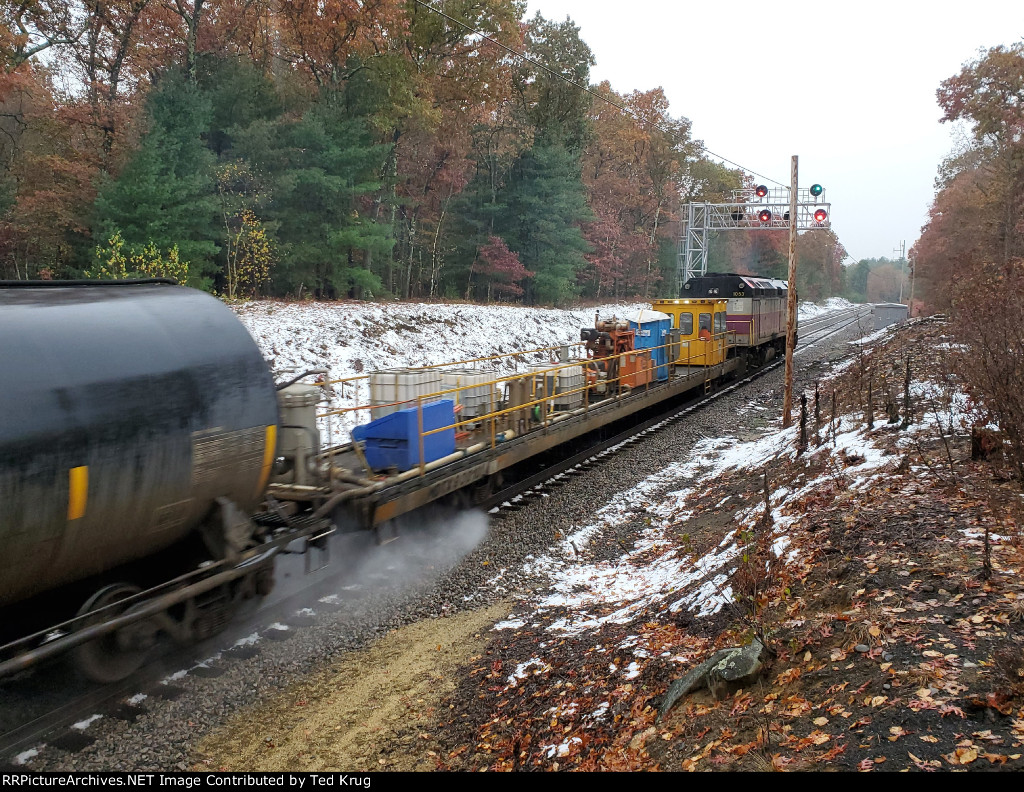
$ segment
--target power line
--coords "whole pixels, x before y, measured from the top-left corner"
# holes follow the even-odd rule
[[[586,86],[576,82],[563,74],[532,58],[525,53],[510,47],[440,9],[423,0],[416,0],[417,5],[420,5],[494,44],[511,54],[524,60],[543,70],[549,74],[617,108],[631,117],[637,122],[647,124],[666,134],[671,134],[670,131],[653,122],[641,119],[635,112]],[[702,144],[693,142],[699,149],[706,154],[721,160],[746,172],[788,190],[790,186],[755,171],[712,151]]]

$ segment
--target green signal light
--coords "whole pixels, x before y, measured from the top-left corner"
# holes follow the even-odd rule
[[[819,184],[813,184],[810,188],[809,192],[812,196],[816,197],[820,196],[823,192],[823,187]]]

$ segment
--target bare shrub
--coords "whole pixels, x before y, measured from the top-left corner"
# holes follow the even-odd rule
[[[965,288],[953,302],[951,315],[967,350],[958,356],[959,372],[974,398],[988,414],[989,420],[997,423],[1003,438],[1007,458],[1016,469],[1019,481],[1024,485],[1024,351],[1024,259],[1015,259],[1005,266],[989,265],[977,268]]]

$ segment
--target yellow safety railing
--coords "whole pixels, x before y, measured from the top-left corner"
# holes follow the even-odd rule
[[[541,407],[539,421],[546,430],[552,419],[549,407],[556,397],[561,400],[581,393],[582,406],[557,413],[563,415],[589,409],[591,393],[595,384],[588,381],[588,370],[594,370],[597,362],[604,362],[607,370],[611,361],[618,361],[618,376],[602,380],[609,394],[601,402],[624,397],[624,387],[615,387],[624,379],[647,373],[645,388],[658,381],[654,371],[664,366],[706,368],[718,364],[708,362],[714,353],[719,353],[724,361],[728,349],[735,346],[736,330],[714,333],[710,340],[691,339],[667,342],[658,346],[632,350],[600,358],[581,358],[555,363],[542,369],[525,373],[519,372],[465,385],[458,385],[408,400],[341,408],[321,414],[328,417],[366,410],[410,405],[415,401],[417,412],[419,475],[425,474],[424,441],[426,437],[451,430],[458,432],[465,427],[489,423],[489,444],[492,449],[497,445],[499,419],[514,413],[531,413],[535,407]],[[487,413],[466,418],[445,426],[423,431],[423,405],[453,394],[460,403],[459,394],[465,391],[488,387],[489,405]],[[501,409],[494,409],[496,387],[528,378],[531,380],[531,400]],[[568,369],[580,369],[583,376],[583,386],[564,391],[548,392],[549,377],[558,380],[558,373]],[[421,370],[476,362],[491,361],[572,347],[582,347],[582,342],[569,345],[560,345],[522,352],[491,356],[453,363],[422,367],[413,370]],[[641,369],[622,374],[622,359],[627,355],[650,353],[649,364]],[[654,353],[663,348],[666,352],[666,363],[656,363]],[[678,346],[681,353],[671,360],[671,349]],[[357,378],[346,378],[331,383],[347,382]],[[690,344],[701,344],[699,352]],[[361,375],[360,379],[366,379],[370,375]]]

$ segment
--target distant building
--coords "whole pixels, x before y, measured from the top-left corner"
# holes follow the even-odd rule
[[[906,321],[908,317],[908,306],[900,303],[879,303],[872,306],[872,315],[874,318],[874,329],[877,330]]]

